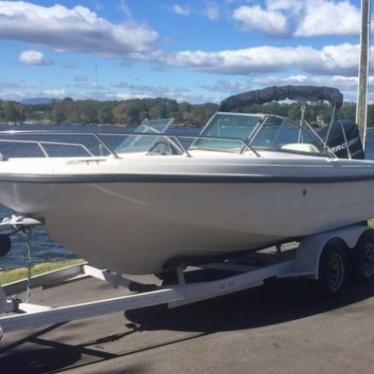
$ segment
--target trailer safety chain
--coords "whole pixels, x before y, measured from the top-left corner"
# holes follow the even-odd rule
[[[25,302],[27,303],[30,301],[31,297],[31,287],[32,269],[33,265],[32,264],[32,256],[31,252],[32,248],[32,229],[27,227],[23,227],[21,231],[20,231],[25,241],[26,254],[27,262],[27,276],[26,291]]]
[[[4,235],[9,237],[15,234],[20,233],[24,241],[26,253],[27,267],[26,294],[25,298],[25,302],[28,303],[31,297],[32,266],[32,231],[35,227],[43,225],[43,220],[39,220],[31,217],[12,215],[9,217],[4,217],[0,222],[0,234]]]

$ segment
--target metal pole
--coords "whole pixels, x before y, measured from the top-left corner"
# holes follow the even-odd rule
[[[96,101],[100,100],[99,99],[98,82],[98,66],[95,62],[95,88],[96,92],[95,93],[96,97]]]
[[[359,75],[357,104],[356,115],[356,119],[360,132],[363,147],[365,148],[367,119],[367,104],[368,84],[369,66],[370,44],[370,29],[371,7],[371,0],[361,0],[361,15],[362,17],[360,43],[360,56]]]

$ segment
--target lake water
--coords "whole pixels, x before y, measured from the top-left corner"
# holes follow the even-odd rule
[[[73,253],[51,239],[45,231],[41,228],[36,228],[33,232],[32,263],[35,264],[46,262],[60,261],[74,258]],[[8,255],[0,259],[0,270],[21,267],[26,265],[26,249],[22,237],[18,234],[12,236],[12,248]],[[94,130],[104,132],[108,130],[113,131],[118,131],[123,132],[123,129],[119,130],[118,128],[85,126],[59,126],[58,129],[62,131],[69,131],[84,132],[88,130],[94,131]],[[185,129],[171,128],[168,132],[168,134],[184,136],[193,136],[199,134],[199,129],[194,128],[190,129]],[[369,130],[367,136],[367,158],[374,159],[374,130]],[[9,216],[12,212],[5,207],[0,205],[0,217]],[[36,126],[22,126],[22,130],[35,130]],[[9,127],[0,126],[0,130],[9,130]]]

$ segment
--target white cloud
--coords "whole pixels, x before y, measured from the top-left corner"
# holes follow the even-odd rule
[[[269,72],[286,71],[290,69],[297,69],[302,72],[325,74],[334,75],[334,74],[349,75],[357,74],[359,49],[358,45],[346,44],[325,46],[321,49],[316,49],[308,46],[286,47],[280,47],[266,46],[237,50],[225,50],[216,52],[194,51],[184,51],[173,54],[160,54],[155,57],[159,63],[170,66],[187,67],[196,70],[221,74],[230,74],[247,75],[256,72]]]
[[[118,100],[124,100],[135,99],[139,99],[150,98],[150,96],[148,95],[134,94],[130,92],[120,92],[118,93],[111,93],[110,95],[113,99]]]
[[[305,1],[305,13],[295,32],[294,36],[304,36],[309,37],[313,36],[342,35],[359,35],[360,31],[361,18],[359,9],[348,1],[343,1],[339,2],[322,0]]]
[[[0,81],[0,91],[20,90],[23,90],[36,89],[40,86],[34,82],[23,81],[8,81],[4,80],[6,81]]]
[[[230,94],[233,94],[245,91],[248,91],[250,88],[249,82],[242,82],[240,83],[236,81],[232,80],[218,80],[215,84],[209,85],[200,85],[199,87],[205,90],[210,91],[216,94],[219,94],[220,99],[221,98]]]
[[[29,65],[44,65],[51,64],[44,57],[43,53],[40,52],[35,50],[28,50],[22,52],[19,57],[19,61],[24,64]]]
[[[258,5],[253,6],[241,6],[233,11],[233,19],[239,23],[244,31],[250,31],[254,29],[260,30],[268,34],[274,35],[278,34],[282,35],[286,34],[288,30],[287,19],[285,15],[275,10],[263,9]]]
[[[327,71],[333,73],[342,73],[346,72],[346,75],[350,75],[352,73],[356,73],[358,68],[359,58],[359,45],[353,45],[349,43],[345,43],[338,45],[327,45],[321,49],[321,63],[322,61],[321,69],[317,69],[317,71]]]
[[[193,92],[189,89],[184,87],[172,86],[167,85],[155,86],[148,85],[136,84],[125,82],[116,82],[111,85],[112,88],[119,92],[112,92],[111,97],[115,99],[144,98],[148,98],[165,97],[176,100],[180,102],[185,101],[192,103],[199,103],[206,102],[214,100],[214,98],[200,95]]]
[[[14,81],[12,87],[8,87],[6,90],[0,89],[0,98],[6,100],[11,100],[20,101],[27,98],[38,97],[45,97],[57,99],[61,99],[72,94],[65,89],[47,89],[41,90],[39,85],[37,86],[17,84]],[[1,87],[2,82],[0,82]]]
[[[203,13],[209,20],[214,21],[218,21],[220,17],[220,10],[218,4],[214,1],[208,1],[208,2]]]
[[[68,91],[65,89],[46,89],[41,92],[41,95],[46,97],[53,98],[63,98],[67,96],[68,95]]]
[[[301,10],[304,4],[304,0],[267,0],[266,3],[266,7],[270,10],[290,10],[297,11]]]
[[[14,40],[46,46],[59,51],[86,52],[95,52],[110,56],[132,57],[146,52],[152,49],[158,37],[158,33],[146,26],[130,20],[121,24],[114,24],[99,16],[94,12],[83,6],[77,6],[70,8],[60,5],[54,5],[50,7],[46,7],[22,1],[0,1],[0,39]]]
[[[85,81],[75,81],[76,83],[68,86],[81,89],[90,90],[100,91],[104,90],[104,87],[100,85],[96,85],[96,83]]]
[[[272,74],[273,75],[261,76],[257,76],[250,79],[250,82],[257,87],[261,87],[275,85],[308,85],[331,86],[336,87],[343,90],[348,90],[357,89],[358,77],[349,76],[333,75],[329,76],[321,75],[302,75],[304,74],[296,75]]]
[[[126,90],[126,92],[131,92],[131,94],[140,97],[162,97],[166,96],[167,97],[180,96],[189,92],[189,90],[185,88],[180,87],[166,86],[154,86],[148,85],[136,84],[125,82],[116,82],[111,85],[114,89]]]
[[[124,0],[120,0],[120,3],[119,7],[121,11],[124,15],[125,17],[129,19],[133,19],[133,16],[131,11],[129,7],[125,2]]]
[[[190,8],[182,6],[178,4],[173,4],[170,8],[174,13],[178,15],[187,16],[191,14],[192,12]]]
[[[307,82],[308,77],[305,75],[301,75],[302,74],[298,75],[294,75],[286,77],[282,79],[282,82],[286,82],[289,84],[298,84],[305,83],[306,80]]]
[[[257,29],[271,35],[279,35],[283,36],[289,31],[288,35],[298,37],[331,36],[354,36],[359,35],[360,29],[360,13],[359,8],[348,0],[266,0],[264,6],[254,5],[252,6],[248,5],[240,6],[233,11],[233,18],[241,26],[244,31],[249,31]]]

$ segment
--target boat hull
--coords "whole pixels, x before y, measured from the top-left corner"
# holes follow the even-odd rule
[[[0,198],[2,203],[21,213],[45,218],[47,231],[56,240],[94,265],[125,273],[142,274],[159,272],[182,261],[254,249],[291,238],[309,235],[356,223],[371,218],[374,211],[374,180],[332,183],[280,182],[259,183],[243,182],[185,183],[169,181],[161,182],[70,183],[0,182]]]

